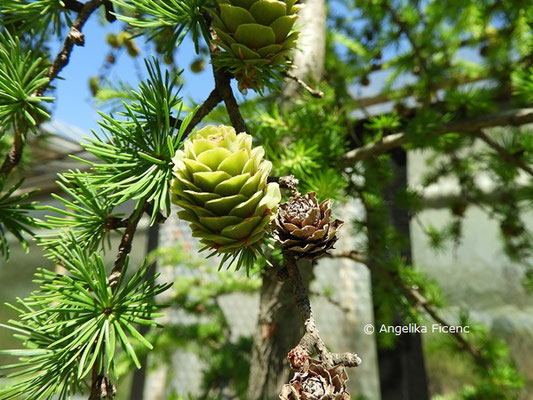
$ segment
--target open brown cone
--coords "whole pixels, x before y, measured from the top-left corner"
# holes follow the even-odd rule
[[[328,199],[319,204],[315,192],[311,192],[304,195],[298,195],[291,198],[289,202],[284,203],[280,205],[277,216],[275,220],[275,227],[282,250],[291,252],[300,258],[316,259],[324,255],[327,251],[331,249],[337,240],[336,232],[342,226],[343,221],[336,219],[331,222],[332,204],[332,200]]]
[[[309,368],[304,372],[296,372],[293,378],[288,384],[284,385],[279,396],[280,400],[350,400],[350,395],[346,390],[346,382],[348,379],[344,366],[340,365],[327,369],[321,361],[314,359],[309,359]]]

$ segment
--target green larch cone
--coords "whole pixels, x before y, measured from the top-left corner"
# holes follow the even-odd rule
[[[194,236],[199,238],[205,249],[213,249],[212,254],[223,254],[221,265],[230,260],[237,259],[237,268],[243,265],[250,267],[257,256],[261,254],[261,245],[265,238],[266,229],[276,213],[281,196],[278,184],[266,182],[272,166],[271,162],[263,159],[264,151],[262,147],[252,148],[252,137],[245,133],[236,134],[235,130],[228,126],[208,126],[196,132],[184,144],[184,149],[177,152],[174,158],[174,179],[171,184],[172,201],[183,209],[177,213],[180,218],[189,221]]]
[[[241,91],[251,88],[258,91],[281,71],[287,65],[287,57],[296,44],[298,33],[291,31],[297,18],[297,12],[301,7],[296,0],[216,0],[219,7],[217,12],[210,11],[213,19],[212,25],[216,33],[214,43],[220,47],[222,51],[215,52],[213,62],[218,66],[231,72],[236,78]]]

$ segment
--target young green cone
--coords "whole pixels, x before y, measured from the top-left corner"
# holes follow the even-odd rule
[[[215,52],[214,63],[230,72],[236,77],[240,91],[250,88],[258,91],[275,76],[276,72],[282,70],[287,62],[287,56],[295,46],[298,33],[291,31],[297,18],[297,12],[301,6],[297,4],[297,0],[217,0],[218,6],[218,12],[211,11],[213,21],[212,25],[216,33],[214,43],[220,47],[223,51]]]
[[[243,265],[250,268],[257,255],[261,254],[260,247],[265,237],[266,228],[274,216],[281,197],[279,186],[275,183],[267,183],[267,178],[272,166],[270,162],[263,159],[264,151],[262,147],[252,148],[252,137],[245,133],[236,134],[235,130],[228,126],[207,126],[197,132],[185,142],[183,150],[178,150],[174,159],[174,179],[171,184],[172,201],[183,209],[178,212],[179,217],[190,222],[193,233],[206,246],[201,250],[208,249],[214,250],[212,254],[223,254],[221,265],[232,259],[237,259],[237,268]]]

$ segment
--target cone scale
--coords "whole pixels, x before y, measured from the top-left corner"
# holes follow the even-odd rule
[[[350,395],[346,387],[346,383],[348,379],[345,369],[341,364],[328,369],[323,363],[315,359],[310,359],[310,365],[306,372],[296,372],[293,378],[288,384],[284,385],[279,396],[280,400],[350,400]]]
[[[221,50],[214,54],[214,62],[234,75],[238,82],[239,90],[244,91],[249,88],[260,90],[263,85],[267,84],[275,71],[286,66],[289,54],[295,47],[298,33],[293,31],[294,26],[300,6],[296,0],[217,0],[218,7],[217,11],[210,11],[213,20],[212,25],[216,35],[214,42]]]
[[[336,231],[342,226],[343,221],[337,219],[331,220],[332,206],[332,200],[325,200],[321,203],[318,202],[315,192],[311,192],[304,195],[297,195],[290,199],[290,201],[281,205],[275,221],[275,228],[282,250],[291,252],[300,258],[316,259],[324,255],[328,250],[332,249],[337,240]]]
[[[252,148],[252,137],[245,133],[236,134],[235,130],[228,126],[208,126],[196,132],[185,142],[183,150],[179,150],[174,157],[174,178],[171,184],[172,201],[183,209],[178,212],[179,217],[189,222],[194,236],[199,238],[205,249],[213,250],[211,254],[222,254],[222,264],[227,261],[237,259],[237,269],[242,265],[249,267],[260,253],[267,228],[276,213],[281,196],[278,184],[266,182],[273,164],[263,159],[264,151],[262,147]]]

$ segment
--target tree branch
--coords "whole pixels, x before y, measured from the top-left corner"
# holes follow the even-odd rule
[[[109,284],[112,291],[115,291],[120,280],[127,256],[131,251],[133,239],[139,222],[149,206],[145,203],[139,212],[134,211],[127,220],[115,217],[109,217],[109,226],[113,229],[124,227],[126,228],[122,237],[119,247],[118,252],[112,271],[108,278]],[[104,398],[113,398],[116,393],[116,388],[111,383],[107,377],[103,375],[103,371],[99,375],[97,367],[99,362],[94,362],[91,380],[91,388],[89,400],[98,400]]]
[[[155,222],[159,224],[159,223],[163,223],[166,221],[167,217],[166,217],[160,212],[158,212],[155,219]],[[145,206],[145,213],[150,216],[152,215],[153,211],[153,207],[154,207],[153,203],[147,203]]]
[[[529,165],[508,151],[503,147],[491,138],[484,132],[480,128],[480,130],[473,132],[474,135],[485,142],[489,146],[497,152],[507,161],[522,169],[530,175],[533,176],[533,168]]]
[[[411,33],[407,24],[404,20],[402,20],[392,5],[387,1],[382,3],[383,9],[389,12],[393,21],[394,21],[400,30],[407,38],[413,49],[415,57],[418,60],[419,68],[425,72],[427,71],[426,60],[421,54],[421,48],[415,40]]]
[[[327,294],[323,292],[310,290],[309,293],[310,296],[319,297],[324,299],[330,304],[336,307],[345,313],[348,313],[352,311],[349,307],[345,306],[339,301],[335,299]]]
[[[21,159],[24,145],[24,138],[21,129],[17,127],[15,128],[14,137],[13,141],[12,146],[9,152],[5,157],[3,162],[0,168],[0,179],[5,179],[10,173],[14,167],[18,165]]]
[[[68,64],[72,50],[74,46],[84,46],[84,36],[81,31],[91,14],[103,4],[105,0],[91,0],[84,4],[77,17],[70,29],[64,42],[62,48],[56,57],[52,65],[47,72],[47,77],[50,79],[48,83],[36,91],[35,96],[41,96],[50,84],[58,75],[63,68]]]
[[[322,362],[329,368],[335,365],[342,364],[347,367],[355,367],[361,364],[361,359],[354,353],[331,353],[328,349],[320,335],[315,323],[308,295],[302,278],[299,272],[294,255],[289,252],[284,252],[284,259],[289,277],[293,285],[295,301],[298,309],[305,324],[306,331],[299,343],[289,354],[288,358],[292,368],[297,370],[305,367],[296,363],[293,355],[303,352],[308,357],[313,353],[313,349],[316,349]]]
[[[182,139],[182,141],[186,139],[190,134],[195,127],[222,101],[222,97],[216,87],[209,95],[202,105],[201,105],[185,130]]]
[[[472,36],[461,39],[458,45],[460,49],[467,46],[474,46],[495,38],[507,35],[512,32],[512,28],[508,27],[504,27],[493,32],[486,32],[479,36]],[[397,63],[400,59],[404,60],[406,59],[411,60],[415,57],[414,52],[399,55],[387,60],[380,62],[371,64],[366,68],[361,70],[363,74],[369,74],[377,71],[389,69],[393,65]],[[366,98],[370,100],[370,97]]]
[[[295,257],[290,252],[284,253],[284,258],[289,277],[291,280],[293,285],[295,301],[298,309],[301,315],[303,320],[306,321],[313,318],[312,313],[311,307],[307,292],[301,276],[297,266]]]
[[[217,70],[213,65],[213,70],[215,82],[215,89],[224,102],[231,122],[234,128],[239,132],[244,132],[249,133],[248,129],[241,114],[236,100],[234,96],[233,91],[230,85],[231,77],[227,74],[220,70]]]
[[[488,115],[473,119],[460,120],[447,124],[440,128],[427,134],[438,135],[453,132],[457,132],[474,133],[485,128],[500,126],[515,126],[522,125],[533,122],[533,108],[523,108],[504,111],[500,113]],[[408,136],[404,133],[399,133],[386,136],[381,141],[376,141],[350,151],[343,156],[344,166],[351,166],[358,161],[364,160],[401,146],[407,142]]]
[[[125,218],[121,218],[113,216],[108,216],[106,220],[106,230],[109,231],[115,230],[120,228],[124,228],[128,226],[129,219]]]
[[[394,101],[400,99],[409,98],[418,85],[416,84],[410,84],[399,88],[375,95],[366,97],[352,97],[352,101],[361,108],[370,107],[376,105]],[[445,89],[455,86],[478,82],[485,80],[490,80],[491,78],[488,74],[482,72],[482,73],[472,76],[460,73],[454,76],[435,83],[430,88],[434,91]],[[395,61],[394,59],[381,64],[375,64],[370,67],[368,73],[387,67],[389,64]],[[526,57],[520,60],[520,62],[527,62],[528,58]],[[507,95],[504,99],[508,100]],[[508,31],[502,31],[505,33]]]
[[[217,90],[214,89],[207,98],[198,109],[197,111],[184,131],[181,141],[184,141],[190,134],[194,129],[222,100]],[[170,115],[169,118],[169,123],[174,129],[179,130],[183,121],[182,120],[178,120],[174,117]]]
[[[481,196],[477,198],[477,204],[487,204],[495,202],[504,202],[509,195],[517,201],[531,201],[531,194],[528,190],[529,186],[523,182],[517,182],[516,187],[503,191],[498,185],[493,182],[488,182],[477,186]],[[460,191],[455,189],[451,190],[429,190],[429,188],[424,188],[421,194],[422,209],[449,209],[451,204],[465,201],[464,195]]]
[[[113,3],[109,0],[105,0],[107,1],[104,1],[105,15],[107,21],[111,23],[116,21],[117,19],[115,15],[114,14],[115,12]]]
[[[404,98],[410,96],[406,93],[412,93],[416,85],[407,85],[402,88],[385,93],[381,93],[373,96],[357,98],[353,98],[354,103],[361,108],[365,108],[395,100],[399,97]],[[434,85],[432,89],[437,90],[446,88],[453,84],[464,84],[476,82],[487,79],[487,76],[477,76],[473,77],[465,76],[460,76],[456,77],[450,78]]]
[[[134,211],[132,215],[128,218],[125,230],[120,243],[117,256],[113,268],[109,277],[109,283],[112,290],[115,290],[120,279],[127,256],[131,251],[132,242],[136,231],[137,226],[143,215],[147,205],[143,205],[143,210],[137,213]]]
[[[76,0],[63,0],[66,9],[79,13],[83,9],[84,5],[85,4],[81,2]]]
[[[349,251],[351,252],[339,253],[330,255],[330,257],[339,258],[348,258],[354,261],[365,265],[373,272],[388,280],[403,291],[416,305],[420,306],[437,322],[443,326],[450,327],[451,325],[438,315],[428,300],[417,290],[408,285],[399,278],[377,264],[368,259],[367,257],[356,251]],[[450,334],[456,339],[460,347],[468,352],[473,358],[477,364],[486,369],[488,364],[481,352],[465,339],[461,333],[450,330]]]
[[[318,98],[322,98],[324,94],[323,92],[317,89],[314,89],[311,87],[304,81],[289,71],[285,71],[283,75],[288,78],[292,79],[294,81],[304,89],[310,93],[313,97]]]
[[[62,69],[68,62],[74,45],[84,46],[84,37],[81,30],[92,13],[101,5],[103,0],[91,0],[84,4],[78,2],[70,1],[66,1],[71,7],[78,8],[82,5],[78,15],[69,32],[61,50],[56,57],[52,65],[47,72],[48,82],[34,92],[33,97],[40,97]],[[9,152],[5,157],[4,161],[0,169],[0,177],[6,178],[10,173],[19,163],[22,157],[26,133],[17,127],[11,148]]]
[[[98,400],[100,397],[100,391],[97,384],[98,376],[99,374],[98,367],[97,363],[94,363],[92,369],[91,384],[91,388],[89,400]]]

